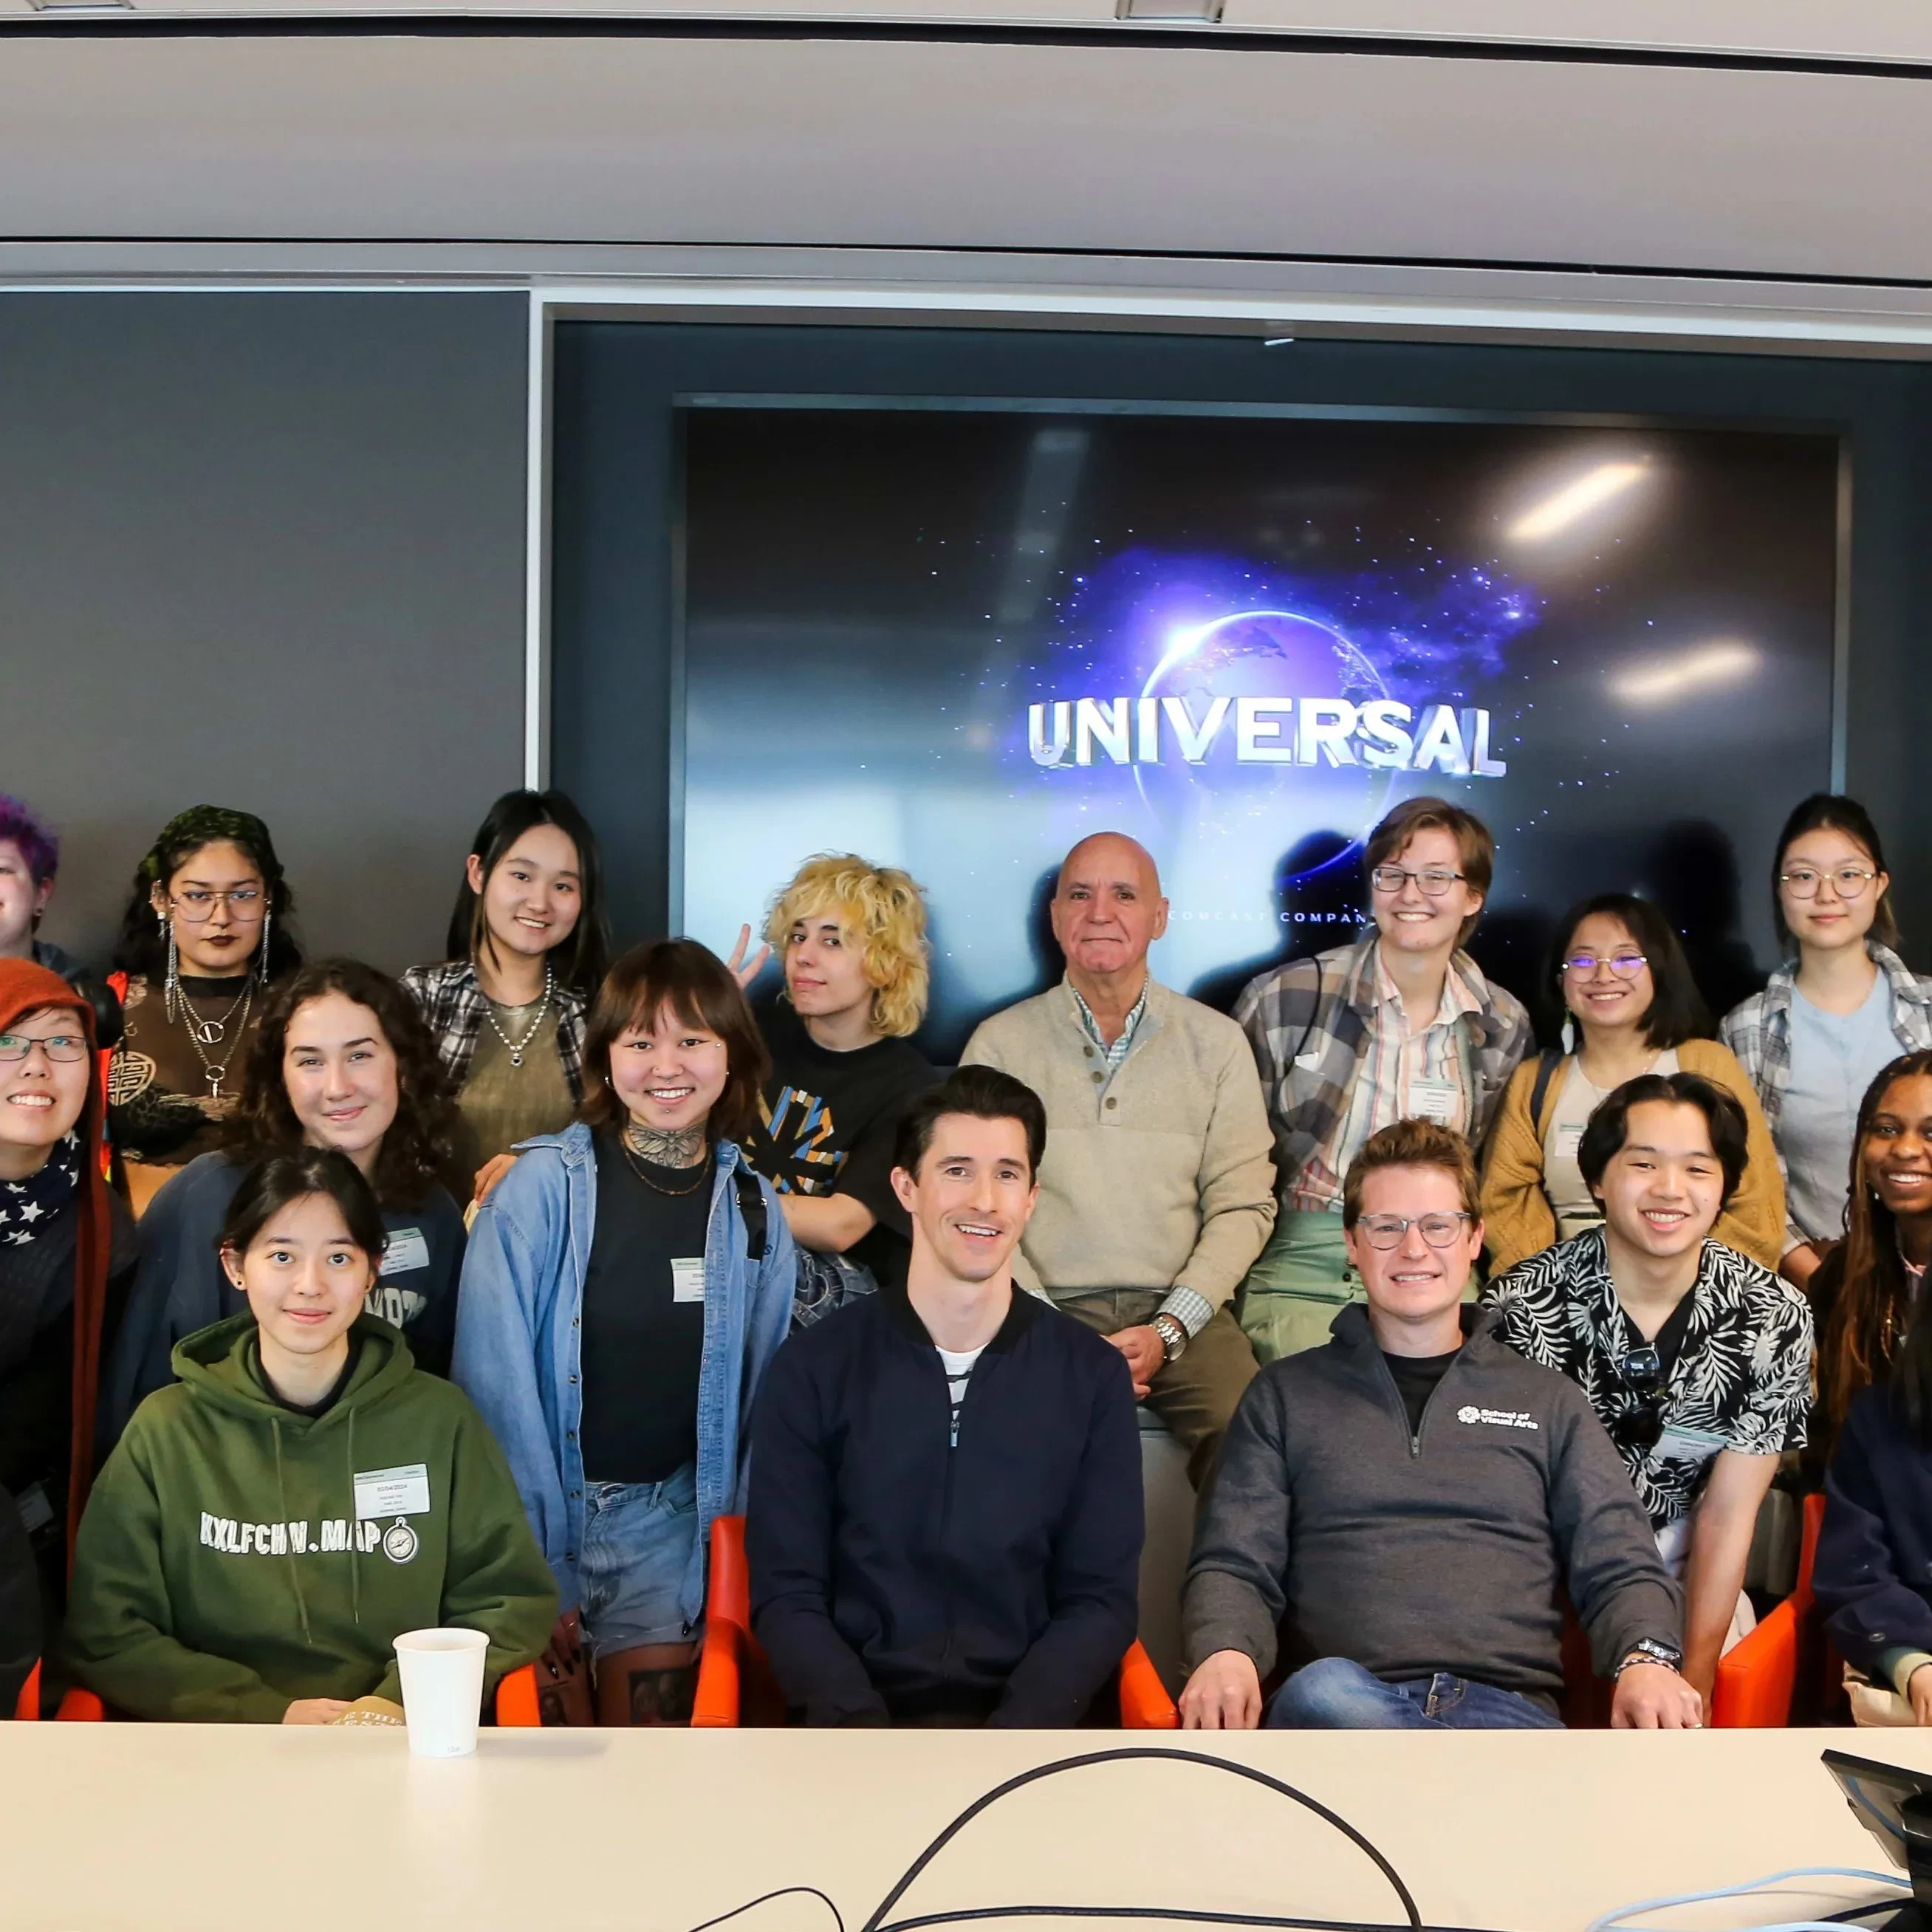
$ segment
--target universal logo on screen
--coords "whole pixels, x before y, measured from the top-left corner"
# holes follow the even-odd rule
[[[1172,760],[1204,765],[1216,741],[1232,740],[1233,763],[1245,766],[1361,766],[1486,778],[1505,777],[1508,764],[1492,755],[1491,712],[1439,703],[1415,707],[1397,700],[1379,698],[1360,704],[1340,697],[1209,697],[1196,709],[1186,696],[1094,698],[1034,703],[1028,707],[1028,748],[1034,763],[1045,768],[1091,766],[1097,764],[1156,765]]]
[[[1354,767],[1364,776],[1405,771],[1490,778],[1506,776],[1507,764],[1493,754],[1491,713],[1448,701],[1413,704],[1392,697],[1374,661],[1333,624],[1296,610],[1248,609],[1168,632],[1162,655],[1137,693],[1042,699],[1028,706],[1028,746],[1034,764],[1045,769],[1089,768],[1105,764],[1136,767],[1224,766],[1249,768],[1253,777],[1284,767]]]

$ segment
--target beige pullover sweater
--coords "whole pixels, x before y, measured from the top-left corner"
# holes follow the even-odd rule
[[[975,1030],[962,1060],[999,1068],[1030,1085],[1044,1100],[1049,1130],[1037,1208],[1024,1235],[1015,1274],[1022,1285],[1061,1298],[1100,1288],[1186,1287],[1216,1309],[1227,1303],[1265,1243],[1276,1212],[1271,1136],[1252,1054],[1240,1028],[1209,1007],[1154,982],[1127,1057],[1112,1076],[1081,1022],[1074,996],[1065,980],[1049,991],[992,1016]]]

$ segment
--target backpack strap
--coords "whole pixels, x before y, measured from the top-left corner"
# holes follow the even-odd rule
[[[1536,1075],[1531,1094],[1529,1109],[1532,1127],[1540,1135],[1542,1110],[1555,1074],[1565,1057],[1560,1049],[1550,1049],[1540,1053]]]
[[[759,1178],[742,1162],[734,1168],[732,1175],[740,1210],[746,1227],[748,1258],[754,1264],[762,1262],[766,1252],[768,1223],[766,1204]]]

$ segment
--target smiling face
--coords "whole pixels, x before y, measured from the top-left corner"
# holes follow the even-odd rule
[[[1434,1247],[1426,1241],[1418,1222],[1427,1216],[1460,1216],[1465,1211],[1459,1180],[1446,1168],[1430,1166],[1402,1166],[1377,1168],[1363,1179],[1359,1217],[1344,1235],[1349,1257],[1362,1278],[1366,1297],[1375,1313],[1406,1325],[1422,1325],[1436,1320],[1460,1302],[1483,1242],[1482,1224],[1456,1221],[1459,1232],[1446,1247]],[[1365,1224],[1378,1216],[1398,1216],[1411,1221],[1396,1247],[1380,1250],[1371,1244]]]
[[[1908,1075],[1890,1082],[1880,1099],[1863,1141],[1861,1155],[1865,1180],[1894,1216],[1906,1218],[1932,1214],[1932,1076]]]
[[[84,1110],[93,1070],[81,1017],[72,1009],[46,1008],[28,1013],[2,1030],[12,1042],[32,1042],[23,1059],[0,1058],[0,1179],[18,1180],[39,1171],[54,1146],[78,1123]],[[57,1053],[73,1058],[50,1058],[49,1046]]]
[[[1624,922],[1610,914],[1592,914],[1579,922],[1566,948],[1562,988],[1566,1006],[1588,1032],[1634,1030],[1646,1019],[1654,998],[1654,982],[1648,962],[1638,965],[1629,976],[1615,970],[1612,962],[1642,958],[1642,949]],[[1588,957],[1595,962],[1587,971],[1574,970],[1570,962]]]
[[[224,1247],[221,1262],[232,1284],[246,1294],[260,1330],[264,1364],[272,1375],[277,1351],[296,1358],[323,1356],[334,1350],[346,1352],[346,1337],[376,1279],[378,1262],[356,1245],[334,1201],[326,1194],[302,1196],[274,1214],[243,1253]]]
[[[1721,1209],[1724,1183],[1723,1166],[1713,1148],[1708,1122],[1702,1108],[1688,1102],[1658,1100],[1640,1102],[1628,1110],[1624,1144],[1610,1159],[1594,1192],[1602,1204],[1610,1234],[1642,1255],[1660,1260],[1679,1257],[1697,1246],[1708,1235]]]
[[[224,839],[201,848],[184,859],[164,884],[154,886],[152,900],[158,916],[171,920],[182,972],[215,978],[238,976],[248,970],[260,941],[269,898],[266,884],[256,862],[238,846]]]
[[[1011,1257],[1037,1202],[1038,1186],[1030,1166],[1026,1128],[1019,1119],[946,1114],[934,1121],[932,1140],[916,1175],[902,1168],[892,1172],[893,1190],[913,1222],[915,1254],[929,1258],[955,1280],[978,1284],[1009,1275]]]
[[[801,1016],[823,1019],[835,1018],[862,1008],[870,1011],[874,990],[865,973],[862,950],[841,920],[827,913],[795,920],[787,938],[783,964],[788,994],[792,1005]]]
[[[566,942],[574,930],[583,907],[580,857],[574,842],[556,826],[533,826],[520,836],[484,880],[481,857],[472,854],[468,861],[469,884],[481,898],[488,938],[498,950],[537,958]]]
[[[678,1132],[701,1127],[724,1091],[730,1071],[726,1042],[717,1033],[680,1018],[667,1003],[648,1024],[625,1029],[612,1043],[609,1074],[613,1089],[635,1125],[648,1132]]]
[[[0,958],[31,958],[34,929],[39,914],[44,910],[54,889],[52,878],[36,884],[25,856],[14,839],[0,839]]]
[[[1052,928],[1071,970],[1097,979],[1132,971],[1143,964],[1150,946],[1166,931],[1168,910],[1152,859],[1136,841],[1108,832],[1084,840],[1072,850],[1063,865],[1050,910]]]
[[[1787,927],[1802,947],[1826,952],[1862,946],[1875,920],[1879,902],[1888,886],[1888,875],[1882,874],[1863,883],[1862,890],[1849,898],[1840,893],[1836,874],[1842,868],[1852,867],[1870,872],[1877,870],[1869,851],[1850,835],[1834,827],[1822,827],[1802,834],[1786,847],[1779,863],[1781,876],[1806,871],[1819,875],[1814,896],[1797,896],[1789,884],[1780,883],[1779,902]]]
[[[346,1154],[367,1174],[398,1112],[399,1094],[397,1058],[374,1012],[341,994],[332,992],[304,1002],[290,1018],[284,1043],[283,1076],[290,1105],[306,1143]]]
[[[1429,896],[1416,877],[1410,876],[1393,892],[1371,884],[1372,910],[1383,944],[1408,954],[1448,953],[1457,945],[1464,922],[1480,911],[1484,897],[1459,875],[1439,898]],[[1463,870],[1460,849],[1454,834],[1443,826],[1426,826],[1416,831],[1389,864],[1412,874],[1442,872],[1458,874]]]

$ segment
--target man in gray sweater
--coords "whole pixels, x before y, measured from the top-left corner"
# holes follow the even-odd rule
[[[1349,1252],[1367,1297],[1337,1316],[1328,1345],[1272,1363],[1253,1382],[1228,1434],[1218,1480],[1198,1525],[1184,1601],[1185,1640],[1194,1670],[1180,1703],[1187,1728],[1253,1728],[1263,1720],[1261,1680],[1275,1662],[1277,1626],[1286,1622],[1294,1669],[1267,1709],[1269,1725],[1326,1728],[1560,1728],[1562,1594],[1566,1588],[1588,1634],[1597,1670],[1616,1678],[1612,1722],[1618,1728],[1696,1727],[1701,1700],[1681,1675],[1682,1605],[1610,1440],[1574,1384],[1516,1355],[1496,1338],[1493,1312],[1464,1308],[1462,1298],[1482,1242],[1477,1178],[1466,1142],[1446,1126],[1411,1118],[1371,1136],[1348,1168],[1342,1208]]]
[[[1148,969],[1148,947],[1165,932],[1168,910],[1150,854],[1124,834],[1099,833],[1080,842],[1063,862],[1052,908],[1053,932],[1066,958],[1066,978],[1048,992],[994,1015],[975,1030],[962,1058],[1014,1074],[1039,1093],[1048,1112],[1048,1138],[1038,1205],[1016,1259],[1016,1279],[1108,1339],[1126,1360],[1136,1390],[1190,1454],[1190,1473],[1198,1490],[1257,1364],[1228,1304],[1265,1240],[1276,1212],[1271,1137],[1246,1038],[1228,1018],[1156,982]]]

